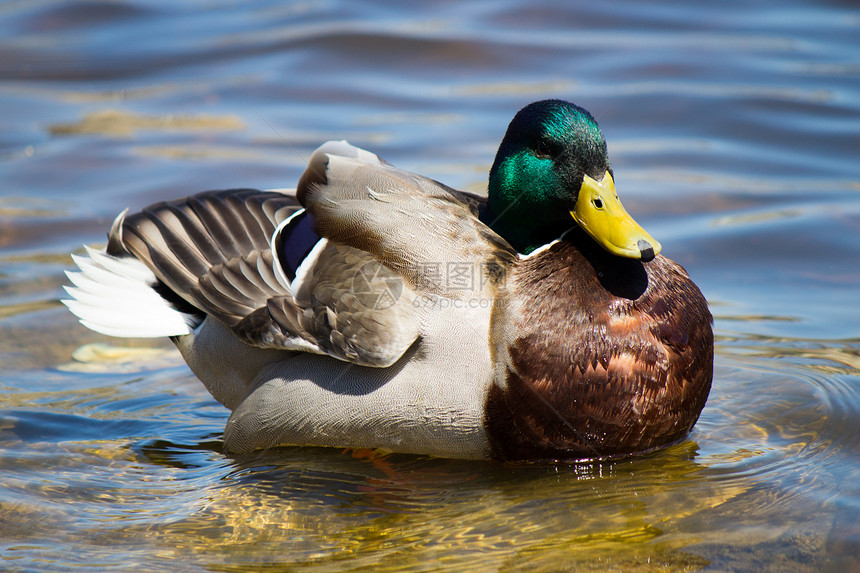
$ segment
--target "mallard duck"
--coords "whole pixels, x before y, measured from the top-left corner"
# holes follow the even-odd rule
[[[121,213],[110,229],[106,249],[73,257],[81,272],[70,273],[68,308],[91,330],[120,337],[171,337],[191,369],[220,403],[232,410],[223,435],[225,450],[238,453],[284,445],[353,447],[466,459],[559,460],[606,458],[646,452],[683,440],[697,420],[710,390],[713,366],[712,318],[703,295],[681,266],[660,255],[661,245],[628,215],[617,196],[604,137],[594,118],[583,108],[557,99],[528,104],[511,121],[490,171],[488,199],[452,189],[432,179],[397,169],[374,154],[343,142],[327,142],[314,152],[294,191],[225,190],[154,204],[133,215]]]

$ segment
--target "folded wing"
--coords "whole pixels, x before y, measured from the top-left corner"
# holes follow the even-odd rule
[[[254,346],[324,354],[361,365],[383,367],[393,364],[420,337],[420,310],[415,298],[429,294],[457,298],[469,293],[439,283],[439,270],[453,264],[470,265],[487,279],[473,284],[473,289],[487,289],[499,282],[516,255],[511,247],[477,219],[479,200],[431,180],[392,167],[374,155],[343,142],[329,142],[315,152],[295,194],[244,189],[209,192],[174,201],[158,203],[114,223],[105,255],[116,260],[140,260],[152,273],[146,283],[177,310],[188,325],[201,312],[227,325],[244,341]]]

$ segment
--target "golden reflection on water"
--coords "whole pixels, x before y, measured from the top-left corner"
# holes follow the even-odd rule
[[[80,121],[73,123],[60,123],[49,126],[50,133],[54,135],[96,134],[124,137],[129,137],[141,130],[237,130],[242,129],[246,126],[238,116],[224,116],[202,115],[188,116],[176,115],[146,116],[122,110],[109,109],[86,114]]]
[[[120,373],[137,372],[185,364],[176,348],[127,346],[123,347],[107,343],[90,343],[76,349],[71,355],[72,361],[58,366],[60,370],[71,372],[92,373]]]
[[[688,441],[654,458],[619,464],[596,463],[555,468],[508,467],[392,455],[382,456],[332,450],[288,449],[237,460],[222,481],[198,493],[195,510],[184,518],[153,526],[137,525],[114,532],[120,538],[150,538],[149,542],[191,552],[199,563],[227,561],[235,569],[270,561],[337,563],[349,558],[350,565],[391,571],[421,565],[502,568],[518,564],[607,564],[635,570],[661,564],[674,570],[695,570],[708,562],[682,550],[696,538],[671,532],[680,522],[725,503],[746,491],[748,486],[729,483],[689,489],[689,483],[702,481],[700,466],[691,460],[696,445]]]

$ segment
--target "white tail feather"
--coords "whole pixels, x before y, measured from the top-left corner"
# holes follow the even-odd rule
[[[115,337],[150,338],[190,334],[197,325],[196,317],[177,311],[151,287],[157,283],[155,275],[140,261],[132,257],[117,257],[86,247],[87,256],[71,255],[81,272],[66,272],[73,285],[64,287],[72,299],[62,301],[80,320],[83,325],[97,332]]]

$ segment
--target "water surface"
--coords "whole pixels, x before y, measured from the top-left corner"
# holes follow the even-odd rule
[[[860,128],[860,14],[851,2],[633,2],[451,2],[415,3],[161,1],[81,2],[46,0],[0,4],[0,427],[0,569],[62,571],[81,568],[142,570],[405,570],[860,571]],[[221,435],[228,412],[211,398],[166,342],[116,341],[87,331],[59,304],[70,252],[99,242],[118,211],[211,188],[292,186],[312,150],[324,140],[342,138],[456,187],[480,191],[506,123],[523,104],[546,97],[569,98],[592,111],[606,133],[618,187],[626,206],[701,286],[716,318],[717,350],[713,392],[690,439],[658,454],[614,462],[522,467],[328,449],[288,448],[235,458],[221,452]],[[104,344],[137,349],[122,354]]]

